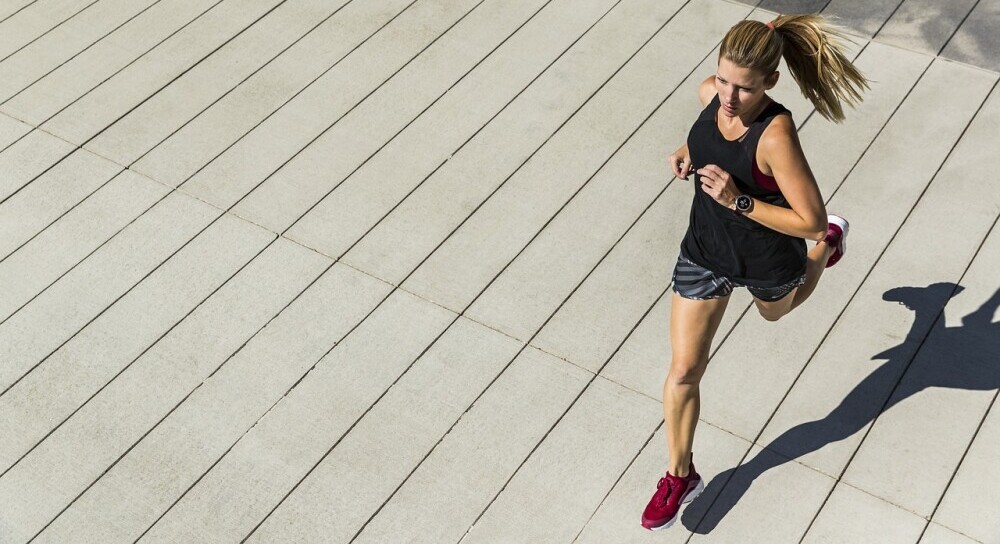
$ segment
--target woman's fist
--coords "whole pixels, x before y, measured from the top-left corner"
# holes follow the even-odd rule
[[[716,165],[710,164],[696,170],[701,177],[701,188],[718,203],[730,209],[735,209],[735,202],[740,193],[732,179],[730,174]]]
[[[686,145],[669,157],[669,161],[673,175],[677,177],[686,179],[690,173],[691,165],[690,156],[687,152]]]

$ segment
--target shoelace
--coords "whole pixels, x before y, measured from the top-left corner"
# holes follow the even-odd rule
[[[657,485],[659,502],[662,504],[666,503],[670,495],[671,489],[669,480],[665,476],[658,481]]]

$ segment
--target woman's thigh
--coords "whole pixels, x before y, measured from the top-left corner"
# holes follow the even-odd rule
[[[671,368],[688,373],[693,371],[699,377],[707,364],[713,338],[721,322],[730,298],[728,295],[720,298],[704,300],[687,299],[673,292],[671,311],[670,328],[672,359]]]

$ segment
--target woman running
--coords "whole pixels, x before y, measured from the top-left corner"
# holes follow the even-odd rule
[[[675,522],[681,505],[694,499],[705,487],[692,462],[692,444],[699,413],[699,383],[707,367],[710,348],[734,287],[747,287],[763,319],[774,322],[809,298],[825,268],[834,265],[845,253],[848,222],[839,216],[827,215],[820,191],[805,158],[789,111],[766,94],[779,80],[778,65],[782,55],[801,90],[823,117],[840,123],[844,118],[842,103],[857,104],[868,81],[853,65],[836,39],[846,37],[817,15],[786,15],[767,23],[745,20],[730,28],[721,45],[717,73],[700,83],[699,97],[704,109],[691,128],[686,143],[668,158],[674,175],[681,179],[695,173],[695,191],[688,227],[674,271],[670,330],[672,357],[663,392],[665,426],[669,455],[668,470],[641,516],[642,527],[653,530],[667,528]],[[807,253],[805,239],[818,242]]]

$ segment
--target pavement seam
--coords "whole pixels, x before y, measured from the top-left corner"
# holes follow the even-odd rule
[[[934,521],[928,521],[927,526],[921,534],[920,539],[916,542],[919,544],[923,541],[923,537],[927,529],[932,525],[936,525],[941,527],[949,531],[954,532],[967,538],[971,541],[980,544],[986,544],[980,540],[970,536],[947,525]]]

